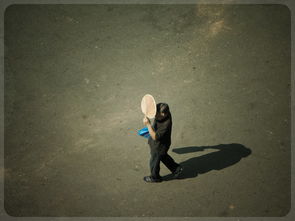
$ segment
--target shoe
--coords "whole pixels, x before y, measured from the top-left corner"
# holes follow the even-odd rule
[[[182,172],[183,171],[183,167],[181,166],[182,165],[178,166],[173,174],[174,178],[178,178]]]
[[[156,179],[151,177],[152,176],[146,176],[143,178],[145,182],[151,183],[158,182],[162,182],[162,179],[160,178]]]

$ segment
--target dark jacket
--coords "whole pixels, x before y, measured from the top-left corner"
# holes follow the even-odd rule
[[[162,121],[154,120],[154,122],[152,126],[156,134],[156,140],[154,140],[150,137],[149,136],[148,143],[152,149],[156,149],[159,150],[164,149],[168,150],[171,144],[171,140],[172,124],[172,118],[170,112],[169,115],[164,119]]]

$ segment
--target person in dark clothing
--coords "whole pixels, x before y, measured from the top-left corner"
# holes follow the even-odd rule
[[[151,176],[144,176],[144,181],[149,182],[161,182],[162,179],[159,173],[160,171],[160,161],[174,174],[174,178],[177,178],[179,176],[183,169],[180,165],[175,162],[172,157],[167,154],[168,151],[171,144],[172,119],[168,104],[164,103],[157,103],[157,110],[156,114],[155,119],[152,126],[150,121],[146,116],[143,120],[143,122],[148,128],[150,136],[148,140],[148,143],[150,147],[151,158],[150,159],[150,166]]]

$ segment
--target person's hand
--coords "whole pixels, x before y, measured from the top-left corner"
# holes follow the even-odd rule
[[[143,123],[146,127],[149,123],[150,125],[150,120],[145,116],[143,120]]]

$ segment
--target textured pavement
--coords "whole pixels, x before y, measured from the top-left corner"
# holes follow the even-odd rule
[[[5,20],[5,211],[12,216],[186,216],[284,216],[289,212],[290,206],[290,19],[289,9],[280,5],[86,5],[45,5],[25,6],[10,6],[6,11]],[[157,102],[165,102],[170,105],[173,121],[171,156],[185,167],[181,179],[171,180],[167,169],[161,164],[161,175],[166,177],[163,183],[147,184],[141,179],[149,173],[149,148],[146,140],[135,133],[143,127],[140,106],[141,97],[147,93],[152,94]]]

